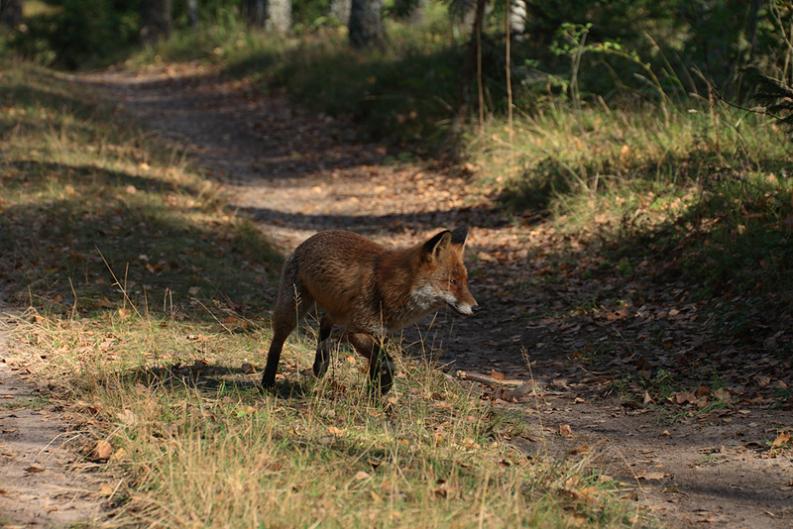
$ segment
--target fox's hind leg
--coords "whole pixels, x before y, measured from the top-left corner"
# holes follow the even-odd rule
[[[321,317],[320,324],[319,333],[315,359],[313,366],[313,372],[316,377],[322,377],[326,372],[330,363],[332,348],[332,344],[329,339],[332,331],[333,323],[327,314]]]
[[[262,384],[266,389],[275,385],[275,377],[284,343],[302,317],[314,304],[313,298],[301,286],[297,277],[297,267],[293,257],[289,257],[285,265],[273,314],[272,320],[273,336],[268,353],[266,364],[262,379]]]
[[[348,336],[350,342],[359,354],[369,359],[369,376],[370,390],[375,391],[379,389],[380,393],[384,395],[392,388],[395,368],[393,360],[381,346],[381,341],[371,335],[360,333],[353,333]]]

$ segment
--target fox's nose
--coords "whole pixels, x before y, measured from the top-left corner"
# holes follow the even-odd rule
[[[477,303],[475,302],[471,307],[472,312],[475,314],[481,311],[481,306]]]

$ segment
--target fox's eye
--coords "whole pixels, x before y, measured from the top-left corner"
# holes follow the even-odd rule
[[[455,285],[457,284],[457,280],[455,279],[450,279],[450,283],[451,285]]]

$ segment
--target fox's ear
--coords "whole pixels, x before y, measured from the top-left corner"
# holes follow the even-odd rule
[[[425,256],[434,258],[438,257],[443,250],[449,246],[452,240],[452,233],[448,230],[443,230],[424,243],[423,248]]]
[[[468,235],[468,228],[465,226],[461,226],[454,229],[451,233],[451,243],[454,244],[464,246],[466,242]]]

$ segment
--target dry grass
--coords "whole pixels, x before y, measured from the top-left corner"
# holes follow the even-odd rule
[[[365,369],[361,360],[342,349],[327,379],[316,381],[299,369],[310,364],[311,341],[298,338],[288,346],[283,363],[289,382],[281,396],[261,394],[248,362],[268,336],[261,330],[230,335],[209,324],[172,323],[115,313],[88,321],[73,321],[34,317],[16,326],[20,354],[41,353],[48,358],[32,368],[43,376],[51,376],[68,393],[67,404],[82,411],[95,440],[108,440],[114,449],[107,468],[123,481],[111,500],[118,507],[109,525],[157,527],[568,527],[642,527],[636,512],[620,499],[617,484],[591,470],[585,459],[555,460],[543,455],[543,448],[528,456],[510,443],[513,438],[530,435],[539,425],[494,407],[427,364],[401,360],[398,390],[384,402],[370,402],[365,393]]]

